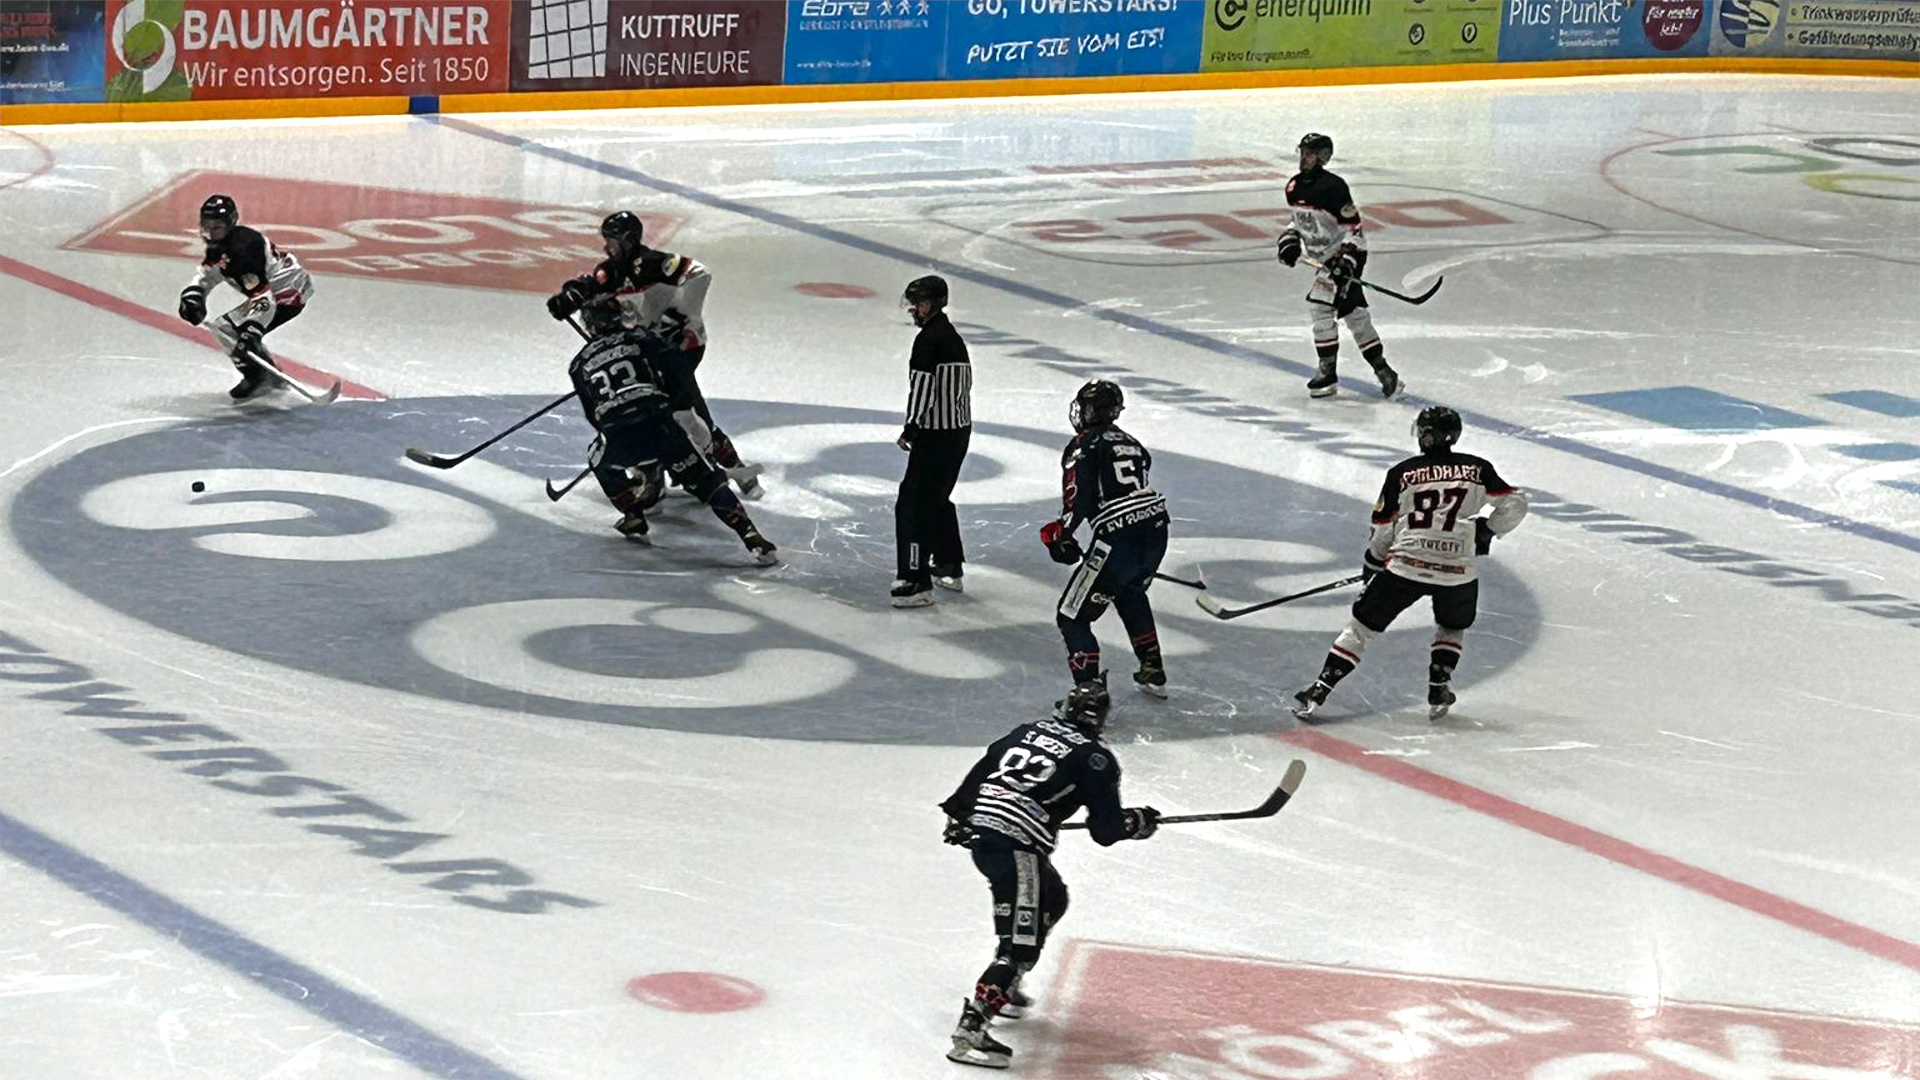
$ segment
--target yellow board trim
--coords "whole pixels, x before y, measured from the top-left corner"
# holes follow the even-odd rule
[[[452,113],[809,103],[1301,87],[1408,84],[1499,79],[1688,73],[1837,76],[1896,78],[1920,78],[1920,63],[1888,60],[1717,56],[1681,58],[1611,59],[1367,67],[1159,75],[859,84],[838,84],[443,95],[439,100],[440,112]],[[0,110],[0,124],[17,125],[106,122],[256,119],[407,114],[410,99],[402,97],[231,100],[145,103],[12,105]]]

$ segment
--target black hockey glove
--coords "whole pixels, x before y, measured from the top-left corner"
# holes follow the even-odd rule
[[[1128,828],[1129,839],[1143,840],[1152,836],[1157,830],[1161,816],[1160,811],[1150,806],[1125,809],[1124,814]]]
[[[943,833],[943,842],[950,845],[965,847],[970,847],[975,837],[973,830],[970,825],[952,818],[948,818]]]
[[[1328,259],[1324,264],[1326,272],[1333,282],[1337,291],[1344,289],[1359,273],[1358,261],[1351,248],[1343,247]]]
[[[235,356],[241,358],[258,358],[265,355],[263,340],[264,331],[259,324],[250,322],[240,325],[238,333],[238,341],[234,351]]]
[[[577,278],[567,282],[559,291],[547,299],[547,309],[551,317],[557,321],[565,319],[582,309],[588,301],[598,294],[597,284],[590,278]]]
[[[197,286],[190,286],[182,291],[179,302],[179,317],[190,325],[198,326],[204,321],[206,314],[205,291]]]
[[[1085,554],[1075,538],[1070,535],[1065,534],[1061,522],[1057,520],[1045,524],[1041,530],[1041,539],[1053,561],[1064,565],[1079,563]]]
[[[1486,518],[1477,518],[1475,526],[1475,538],[1474,543],[1476,555],[1487,555],[1497,535]]]
[[[1277,246],[1277,259],[1283,265],[1290,268],[1296,266],[1303,253],[1303,244],[1300,236],[1290,230],[1279,235]]]
[[[663,311],[658,318],[654,327],[654,332],[676,347],[680,346],[688,325],[688,317],[677,309],[669,308]]]
[[[1362,581],[1363,586],[1371,581],[1377,574],[1385,569],[1385,562],[1376,557],[1369,548],[1363,555]]]

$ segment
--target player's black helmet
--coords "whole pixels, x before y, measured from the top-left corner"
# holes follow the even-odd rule
[[[1076,684],[1062,701],[1059,715],[1062,719],[1095,734],[1101,733],[1104,729],[1110,708],[1110,697],[1105,687],[1096,681]]]
[[[1111,381],[1103,380],[1093,380],[1084,384],[1076,394],[1070,405],[1069,419],[1074,431],[1081,431],[1091,427],[1113,423],[1124,409],[1124,396],[1120,387]]]
[[[238,205],[232,197],[222,194],[215,194],[208,197],[202,204],[199,211],[200,233],[203,239],[211,240],[221,237],[239,223]],[[210,225],[220,225],[222,230],[216,235],[210,234]]]
[[[608,256],[612,258],[637,258],[644,246],[644,225],[640,218],[630,211],[620,211],[605,217],[600,230]]]
[[[629,328],[629,322],[627,310],[617,297],[609,294],[590,299],[580,308],[580,316],[583,327],[594,339]]]
[[[1448,407],[1435,405],[1423,409],[1414,420],[1413,431],[1422,452],[1430,452],[1452,447],[1462,433],[1462,419],[1456,411]]]
[[[1332,160],[1334,152],[1334,144],[1329,136],[1319,133],[1308,133],[1302,137],[1298,145],[1298,151],[1303,154],[1311,152],[1318,155],[1321,165],[1325,165]]]
[[[949,287],[945,278],[935,275],[927,275],[910,281],[903,292],[903,300],[908,305],[931,301],[937,308],[944,308],[949,300]]]

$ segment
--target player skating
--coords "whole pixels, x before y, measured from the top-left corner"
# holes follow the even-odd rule
[[[696,260],[645,246],[643,221],[630,211],[619,211],[605,218],[600,229],[607,258],[587,274],[570,280],[546,302],[553,318],[562,320],[596,297],[612,293],[627,308],[634,326],[654,333],[686,353],[693,373],[702,362],[708,340],[703,308],[712,278],[707,268]],[[732,476],[745,496],[757,499],[763,492],[751,469],[744,466],[731,440],[714,421],[697,381],[693,379],[693,409],[712,433],[712,459]]]
[[[242,377],[228,392],[235,401],[250,399],[275,386],[274,375],[262,364],[274,363],[263,342],[266,334],[299,316],[315,288],[309,275],[293,255],[278,248],[260,231],[241,225],[238,205],[230,196],[215,194],[204,200],[199,213],[199,232],[205,243],[203,259],[180,296],[178,314],[183,320],[196,327],[206,321],[209,290],[223,280],[247,297],[243,303],[213,320],[209,328]]]
[[[1345,180],[1325,167],[1333,158],[1333,142],[1326,134],[1308,133],[1298,143],[1300,171],[1287,182],[1286,194],[1293,221],[1277,238],[1278,261],[1291,269],[1305,256],[1321,265],[1306,299],[1312,322],[1318,369],[1307,384],[1311,397],[1329,397],[1337,392],[1337,360],[1340,342],[1338,322],[1342,319],[1380,383],[1384,397],[1392,399],[1404,390],[1397,372],[1387,363],[1383,346],[1374,327],[1361,277],[1369,254],[1361,218]]]
[[[1075,686],[1060,707],[1060,718],[1021,725],[991,745],[941,807],[948,815],[945,842],[970,848],[975,867],[988,880],[993,902],[997,950],[964,1005],[947,1057],[956,1062],[991,1068],[1008,1068],[1013,1051],[988,1032],[995,1017],[1016,1018],[1030,1004],[1020,989],[1021,978],[1040,957],[1049,933],[1067,911],[1068,891],[1050,861],[1061,824],[1085,805],[1092,839],[1104,847],[1125,839],[1147,839],[1156,831],[1161,815],[1152,807],[1123,808],[1120,801],[1120,765],[1101,738],[1110,704],[1106,690],[1095,682]]]
[[[1366,584],[1352,607],[1350,622],[1333,643],[1317,679],[1295,695],[1294,714],[1306,720],[1324,703],[1334,686],[1358,666],[1371,639],[1385,631],[1398,615],[1423,596],[1431,596],[1436,628],[1430,656],[1428,700],[1431,720],[1441,719],[1456,700],[1450,681],[1462,654],[1464,633],[1476,619],[1478,586],[1475,556],[1487,553],[1494,538],[1510,533],[1528,513],[1527,498],[1502,479],[1488,460],[1452,449],[1462,431],[1461,417],[1451,408],[1431,406],[1419,413],[1413,429],[1420,453],[1389,468],[1373,511],[1371,540],[1364,556]],[[1493,508],[1484,518],[1478,514],[1486,506]]]
[[[711,444],[711,434],[694,407],[695,393],[686,354],[650,332],[628,325],[629,312],[611,296],[591,300],[580,312],[589,339],[570,362],[569,375],[588,419],[598,434],[588,459],[593,473],[615,508],[624,513],[616,528],[629,539],[645,543],[649,525],[641,510],[649,475],[662,469],[687,491],[707,503],[720,520],[735,532],[762,566],[777,562],[776,547],[762,536],[704,449]]]
[[[1150,486],[1151,455],[1141,443],[1114,423],[1125,406],[1120,386],[1097,379],[1082,386],[1070,406],[1070,421],[1076,433],[1062,454],[1062,510],[1060,518],[1043,526],[1040,536],[1054,562],[1076,565],[1057,605],[1056,620],[1067,649],[1069,669],[1075,686],[1104,683],[1099,644],[1092,628],[1110,605],[1119,612],[1139,664],[1133,680],[1145,693],[1165,698],[1166,676],[1148,589],[1167,549],[1169,517],[1165,498]],[[1073,534],[1082,523],[1090,524],[1091,544],[1084,552]]]

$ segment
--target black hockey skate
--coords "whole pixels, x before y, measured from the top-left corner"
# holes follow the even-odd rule
[[[650,525],[640,509],[636,508],[626,511],[615,527],[630,542],[651,546],[649,537]]]
[[[972,1000],[963,1001],[963,1011],[952,1036],[952,1048],[946,1055],[950,1061],[987,1068],[1003,1069],[1010,1068],[1012,1053],[1010,1048],[994,1039],[988,1031],[988,1017]]]
[[[891,605],[896,608],[914,608],[930,606],[936,602],[931,581],[918,581],[906,579],[895,579],[890,590]]]
[[[1381,387],[1383,399],[1388,400],[1393,400],[1401,396],[1404,390],[1404,385],[1397,372],[1383,361],[1373,369]]]
[[[963,566],[959,564],[941,565],[936,564],[931,567],[932,580],[936,586],[955,592],[964,592]]]
[[[1320,706],[1324,704],[1332,688],[1326,683],[1317,679],[1314,683],[1296,693],[1294,697],[1295,705],[1290,708],[1295,717],[1303,721],[1312,717]]]
[[[741,538],[759,566],[772,566],[778,563],[777,547],[754,529],[749,529]]]
[[[1457,699],[1448,681],[1430,682],[1428,692],[1429,718],[1430,722],[1437,722],[1446,716]]]
[[[1338,377],[1334,360],[1321,360],[1319,364],[1316,373],[1306,384],[1311,398],[1320,398],[1333,396],[1337,391]]]
[[[1167,680],[1162,660],[1158,656],[1141,660],[1139,670],[1132,675],[1133,680],[1140,690],[1150,696],[1163,700],[1167,698]]]
[[[1025,1016],[1028,1010],[1032,1008],[1032,1000],[1021,991],[1020,982],[1017,978],[1015,982],[1009,989],[1007,1001],[1001,1008],[996,1019],[1007,1020],[1019,1019]]]
[[[236,401],[245,401],[256,397],[273,389],[276,385],[261,364],[249,362],[243,365],[235,365],[240,368],[241,380],[229,390],[230,397]]]

